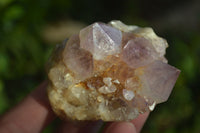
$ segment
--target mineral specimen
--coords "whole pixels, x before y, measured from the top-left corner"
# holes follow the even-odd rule
[[[163,102],[167,100],[176,81],[180,72],[178,69],[167,64],[167,61],[165,57],[165,50],[168,46],[167,42],[163,39],[157,36],[151,28],[142,28],[135,26],[128,26],[119,21],[112,21],[108,24],[106,24],[97,22],[81,30],[79,34],[72,36],[61,45],[57,45],[48,63],[48,76],[50,83],[48,87],[48,96],[53,109],[57,115],[64,119],[79,120],[96,120],[100,119],[106,121],[118,121],[131,120],[137,117],[138,114],[153,110],[156,104]]]

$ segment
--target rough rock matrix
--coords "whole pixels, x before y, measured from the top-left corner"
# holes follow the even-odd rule
[[[174,67],[167,64],[167,61],[165,57],[165,50],[168,46],[167,41],[157,36],[151,28],[143,28],[135,26],[128,26],[119,21],[112,21],[108,24],[106,24],[97,22],[81,30],[79,34],[72,36],[61,45],[57,45],[47,64],[48,76],[50,83],[48,87],[48,94],[50,102],[55,113],[63,119],[80,120],[96,120],[100,119],[104,121],[118,121],[131,120],[137,117],[141,113],[153,110],[156,104],[163,102],[167,100],[178,77],[180,71]]]

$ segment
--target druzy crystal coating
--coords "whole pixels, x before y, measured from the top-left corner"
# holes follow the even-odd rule
[[[143,28],[136,26],[128,26],[119,21],[112,21],[108,24],[97,22],[83,29],[77,34],[72,36],[61,44],[57,45],[47,65],[48,75],[50,83],[48,87],[48,94],[50,102],[55,113],[63,119],[80,120],[98,120],[100,119],[106,121],[126,121],[134,119],[141,113],[153,110],[156,104],[166,101],[170,94],[179,75],[180,71],[176,68],[167,64],[166,58],[164,57],[166,48],[168,47],[166,40],[157,36],[151,28]]]

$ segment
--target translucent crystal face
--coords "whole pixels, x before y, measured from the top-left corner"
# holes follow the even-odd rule
[[[142,28],[135,26],[128,26],[119,21],[112,21],[108,24],[100,23],[95,23],[81,30],[79,34],[71,37],[63,44],[57,47],[49,61],[48,76],[51,83],[49,86],[48,93],[51,104],[55,112],[64,119],[83,120],[94,120],[101,119],[105,121],[114,121],[131,120],[138,116],[138,114],[149,110],[152,111],[157,103],[163,102],[167,100],[177,79],[180,72],[178,69],[167,64],[167,61],[164,56],[166,47],[168,46],[165,40],[156,35],[151,28]]]
[[[120,53],[121,48],[121,44],[122,34],[119,30],[101,23],[93,23],[95,24],[91,25],[80,31],[80,39],[81,37],[80,43],[80,47],[89,51],[93,54],[94,59],[98,59],[96,60],[102,59],[108,55],[112,55],[118,53]]]
[[[154,61],[154,62],[143,68],[137,69],[136,72],[139,78],[143,85],[142,84],[142,88],[140,92],[143,95],[150,98],[157,103],[165,102],[168,98],[170,94],[178,76],[180,72],[179,70],[167,64],[160,61]],[[141,72],[142,70],[142,74]]]

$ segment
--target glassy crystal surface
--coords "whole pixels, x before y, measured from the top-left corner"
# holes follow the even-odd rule
[[[82,30],[81,30],[79,35],[81,39],[80,40],[80,47],[89,51],[93,54],[94,59],[102,59],[108,55],[112,55],[118,53],[120,53],[121,48],[121,44],[122,34],[119,30],[102,23],[95,23],[91,25]]]
[[[50,83],[48,87],[48,94],[50,102],[55,113],[63,119],[80,120],[98,120],[100,119],[106,121],[126,121],[134,119],[141,113],[153,110],[156,104],[163,102],[167,100],[172,90],[179,75],[180,71],[176,68],[167,64],[167,61],[164,56],[165,55],[165,51],[168,46],[167,41],[157,36],[151,28],[143,28],[136,26],[128,26],[119,21],[112,21],[108,24],[97,22],[81,30],[79,34],[71,36],[67,41],[60,45],[57,45],[48,62],[47,65],[48,76]]]

